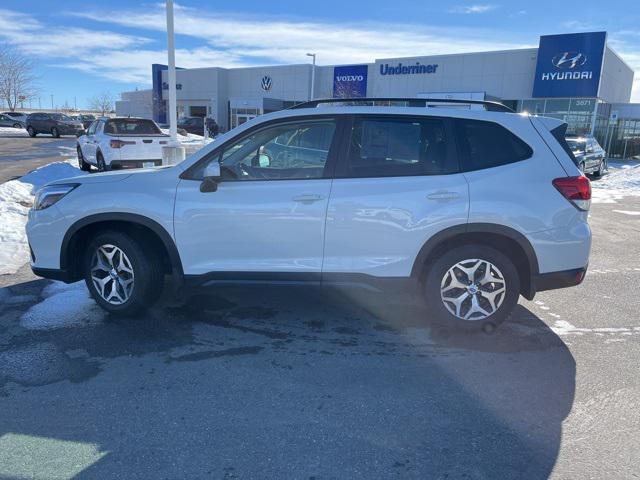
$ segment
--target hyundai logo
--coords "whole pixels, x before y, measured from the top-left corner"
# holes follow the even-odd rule
[[[272,85],[272,80],[270,76],[263,76],[261,80],[261,87],[264,91],[268,91],[271,89]]]
[[[587,62],[587,57],[583,53],[572,51],[565,52],[559,53],[552,58],[552,64],[556,67],[560,69],[572,69],[583,65]]]

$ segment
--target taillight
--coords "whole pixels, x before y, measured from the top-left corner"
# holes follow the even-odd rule
[[[135,144],[135,141],[125,141],[117,139],[114,139],[110,140],[110,147],[113,148],[120,148],[124,146],[125,145],[131,145]]]
[[[591,201],[591,187],[589,179],[583,175],[582,176],[570,177],[563,177],[554,179],[552,183],[557,190],[577,208],[584,211],[589,210]]]

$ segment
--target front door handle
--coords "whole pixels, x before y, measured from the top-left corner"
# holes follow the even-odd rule
[[[303,195],[296,196],[292,198],[293,201],[303,203],[311,203],[322,200],[326,197],[316,194],[301,194]]]
[[[430,200],[442,200],[440,201],[453,200],[459,198],[459,194],[457,192],[449,191],[437,191],[426,196]]]

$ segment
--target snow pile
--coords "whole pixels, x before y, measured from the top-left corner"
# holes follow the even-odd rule
[[[27,136],[28,134],[26,130],[21,128],[5,127],[0,127],[0,136]]]
[[[23,328],[34,330],[49,330],[62,328],[92,326],[100,324],[106,313],[91,299],[83,281],[68,285],[60,282],[54,282],[47,286],[42,293],[44,300],[33,306],[21,317],[20,324]]]
[[[0,184],[0,274],[13,274],[23,265],[29,261],[29,253],[25,230],[28,212],[33,202],[33,196],[38,189],[47,183],[60,179],[86,174],[67,162],[56,162],[40,168],[26,175],[19,179]]]
[[[625,196],[640,196],[640,164],[636,163],[632,164],[611,164],[609,170],[610,173],[602,178],[592,182],[592,199],[594,203],[615,203]]]

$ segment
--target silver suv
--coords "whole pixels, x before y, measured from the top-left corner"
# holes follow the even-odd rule
[[[589,180],[578,170],[564,139],[566,124],[554,119],[514,114],[501,105],[474,101],[488,109],[425,108],[425,102],[394,100],[383,106],[333,105],[334,101],[316,101],[291,109],[261,116],[225,134],[177,166],[92,175],[54,182],[39,190],[27,227],[35,274],[69,282],[83,279],[97,303],[112,313],[133,314],[150,305],[159,297],[166,274],[184,286],[256,283],[338,285],[342,287],[362,285],[382,291],[417,291],[429,305],[429,319],[460,326],[498,325],[511,313],[520,295],[531,300],[538,291],[580,284],[586,272],[591,236],[587,220],[591,192]]]

